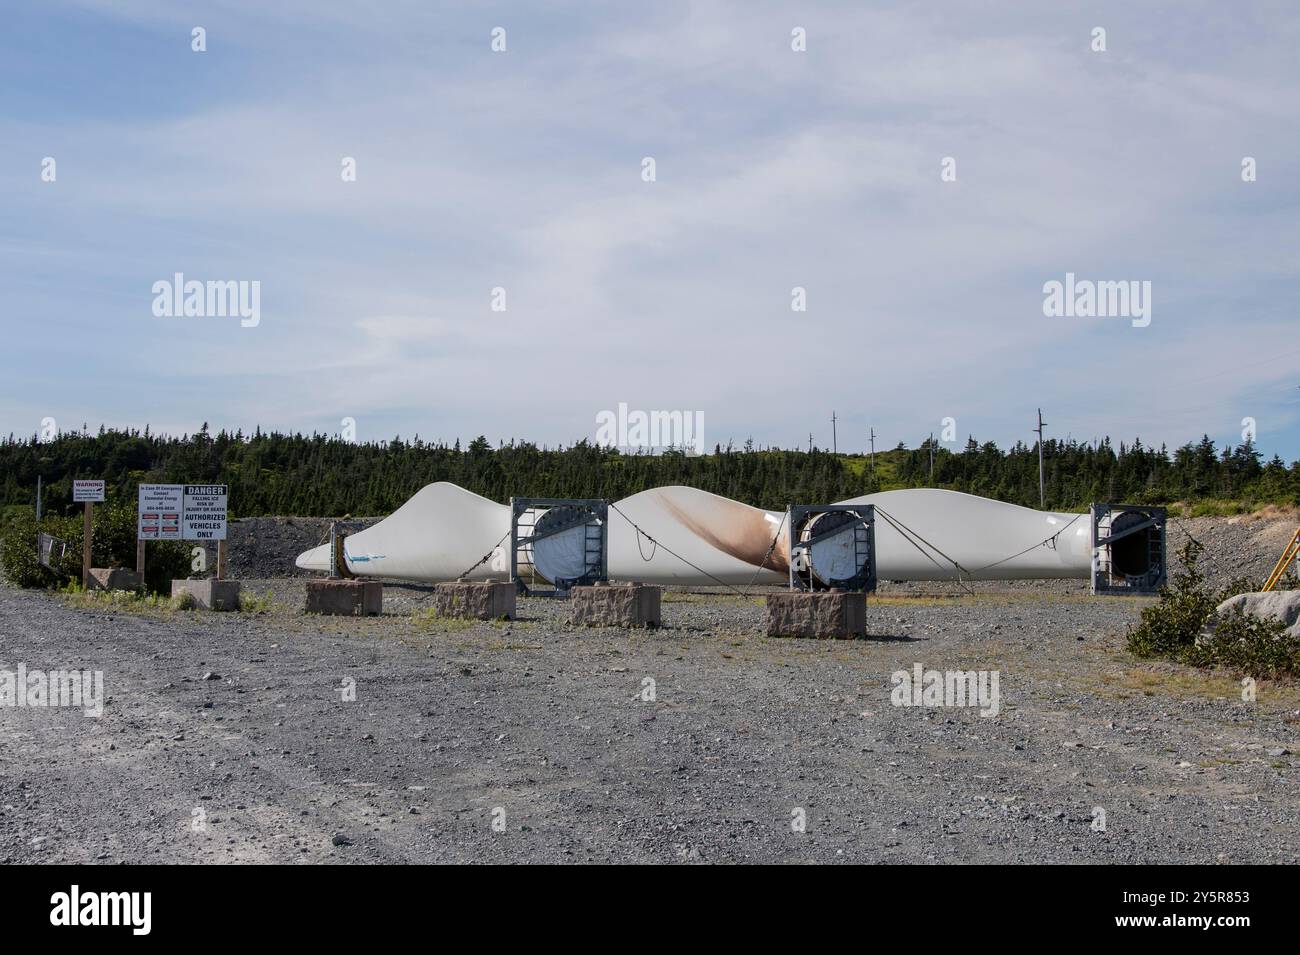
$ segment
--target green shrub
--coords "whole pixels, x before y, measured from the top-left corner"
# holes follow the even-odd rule
[[[1204,545],[1190,541],[1177,553],[1183,567],[1174,575],[1171,585],[1160,592],[1158,605],[1142,609],[1140,624],[1127,635],[1127,643],[1130,651],[1141,657],[1176,656],[1192,645],[1217,605],[1216,597],[1206,589],[1203,575],[1197,564]]]
[[[1247,579],[1239,578],[1217,592],[1209,590],[1197,565],[1203,546],[1191,540],[1178,554],[1183,567],[1175,575],[1171,586],[1161,591],[1158,604],[1142,610],[1140,623],[1127,634],[1127,648],[1139,657],[1166,657],[1200,667],[1221,666],[1256,676],[1300,673],[1300,639],[1288,635],[1281,623],[1246,615],[1240,607],[1222,615],[1215,610],[1224,601],[1238,594],[1255,590],[1255,585]],[[1214,631],[1213,639],[1198,639],[1208,628]]]
[[[1262,619],[1244,613],[1240,606],[1217,616],[1213,622],[1215,631],[1213,639],[1194,644],[1185,654],[1187,662],[1204,667],[1219,665],[1256,676],[1300,673],[1300,638],[1287,634],[1285,625],[1278,621]]]
[[[81,522],[70,518],[48,517],[38,525],[32,508],[19,513],[7,513],[0,529],[0,567],[8,580],[22,587],[53,587],[67,576],[79,575],[81,563]],[[68,551],[59,561],[57,552],[54,560],[59,572],[52,572],[38,563],[37,538],[40,530],[68,542]]]
[[[83,531],[83,516],[45,516],[38,526],[31,508],[15,513],[7,510],[0,522],[0,567],[8,580],[22,587],[54,587],[65,579],[80,579]],[[93,509],[92,566],[134,568],[136,556],[136,510],[132,505],[99,505]],[[190,571],[189,544],[180,540],[148,543],[145,587],[152,592],[169,591],[171,579],[187,577]],[[40,531],[47,533],[68,543],[67,553],[54,561],[56,570],[52,572],[37,562],[37,536]]]

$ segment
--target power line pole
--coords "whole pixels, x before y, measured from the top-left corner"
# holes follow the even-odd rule
[[[934,460],[934,443],[933,434],[931,431],[929,438],[930,472],[930,483],[933,484]]]
[[[810,432],[809,437],[809,453],[812,454],[813,444],[813,434],[814,433]]]
[[[833,442],[833,453],[837,453],[837,439],[836,422],[837,420],[835,411],[833,409],[832,418]]]
[[[871,463],[871,467],[873,478],[875,473],[874,460],[874,427],[872,427],[870,433]]]
[[[1042,418],[1041,407],[1038,410],[1038,425],[1035,430],[1038,436],[1039,479],[1040,489],[1040,509],[1045,509],[1044,472],[1043,439],[1043,430],[1045,423]]]

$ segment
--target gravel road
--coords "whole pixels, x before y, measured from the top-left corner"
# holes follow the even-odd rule
[[[1039,589],[943,598],[884,592],[868,608],[870,640],[782,640],[761,636],[762,599],[710,594],[665,593],[663,630],[639,633],[568,628],[562,602],[521,600],[519,622],[470,624],[428,618],[426,588],[389,586],[383,618],[309,618],[302,614],[302,580],[244,582],[272,603],[261,613],[211,614],[74,607],[61,597],[0,587],[0,670],[102,669],[107,702],[99,719],[68,708],[0,708],[0,862],[1045,862],[1130,863],[1296,862],[1300,835],[1300,686],[1261,682],[1256,702],[1246,703],[1234,678],[1132,659],[1121,648],[1142,601]],[[997,670],[1001,710],[985,718],[975,708],[891,706],[892,672],[924,668]]]

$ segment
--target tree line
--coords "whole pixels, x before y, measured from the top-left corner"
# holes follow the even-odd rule
[[[660,485],[685,484],[768,509],[781,509],[791,503],[822,503],[888,489],[930,486],[951,489],[1033,507],[1039,507],[1038,447],[1019,443],[1007,450],[971,439],[959,449],[927,441],[912,450],[902,444],[873,456],[753,447],[715,447],[712,453],[696,456],[676,451],[632,455],[584,442],[553,449],[520,440],[493,446],[481,436],[465,446],[396,439],[386,442],[352,443],[333,436],[255,431],[211,434],[206,424],[196,434],[177,437],[135,430],[100,430],[98,434],[66,433],[47,440],[9,436],[0,446],[0,507],[31,507],[40,475],[48,514],[72,514],[71,483],[74,478],[105,478],[110,500],[133,506],[138,483],[223,483],[229,485],[231,515],[378,516],[392,512],[425,484],[447,480],[498,502],[516,496],[621,498]],[[1222,449],[1205,437],[1171,451],[1142,445],[1047,440],[1044,444],[1046,507],[1078,511],[1094,501],[1154,504],[1207,501],[1300,505],[1300,460],[1289,465],[1276,455],[1266,462],[1250,441]]]

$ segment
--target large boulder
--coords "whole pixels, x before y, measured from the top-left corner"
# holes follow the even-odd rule
[[[1216,610],[1220,614],[1227,614],[1239,609],[1246,614],[1262,619],[1269,619],[1281,622],[1287,629],[1288,634],[1295,637],[1300,637],[1300,590],[1289,591],[1257,592],[1239,594],[1221,603]]]

